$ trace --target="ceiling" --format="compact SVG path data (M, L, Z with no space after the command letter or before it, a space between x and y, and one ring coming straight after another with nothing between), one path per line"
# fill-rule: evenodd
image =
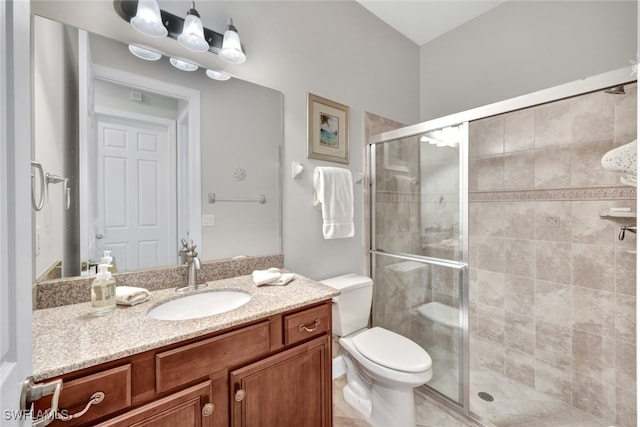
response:
M383 21L420 46L453 29L499 5L506 0L376 0L355 0Z

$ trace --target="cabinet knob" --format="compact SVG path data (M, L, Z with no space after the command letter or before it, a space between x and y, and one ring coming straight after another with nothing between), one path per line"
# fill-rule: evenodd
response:
M235 393L235 399L238 403L239 402L243 401L246 396L246 393L243 389L239 390Z
M206 417L211 415L214 411L214 404L210 403L206 403L208 404L205 404L202 410L202 415Z

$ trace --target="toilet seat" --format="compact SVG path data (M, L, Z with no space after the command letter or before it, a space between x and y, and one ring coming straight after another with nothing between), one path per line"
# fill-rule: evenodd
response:
M393 370L414 373L428 371L432 366L432 361L428 353L422 348L414 342L405 337L391 331L379 327L375 327L353 336L353 342L356 349L361 355L375 363Z

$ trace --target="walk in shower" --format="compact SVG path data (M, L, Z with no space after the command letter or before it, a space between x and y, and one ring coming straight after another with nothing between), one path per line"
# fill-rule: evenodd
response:
M637 83L623 80L629 74L612 73L598 79L565 86L416 125L392 130L369 138L370 197L370 266L374 284L372 323L408 337L426 349L433 359L433 379L416 392L431 396L466 415L502 426L537 425L596 426L600 425L635 426L636 407L635 352L635 266L636 234L620 234L621 229L635 226L636 188L620 181L618 173L604 169L599 162L603 155L637 139ZM623 82L623 93L604 91Z

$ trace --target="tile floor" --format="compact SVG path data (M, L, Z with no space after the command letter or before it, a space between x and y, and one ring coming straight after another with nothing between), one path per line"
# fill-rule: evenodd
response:
M471 406L474 412L484 420L485 426L506 427L605 427L611 424L574 407L493 372L486 370L474 370L472 374L471 399ZM436 401L416 392L416 405L417 427L476 427L483 424L477 424L453 412ZM346 383L346 375L333 380L333 402L334 427L370 427L352 408L343 401L342 389ZM481 390L489 393L495 398L493 402L485 402L476 395Z
M467 421L454 414L450 414L429 399L416 394L416 405L417 427L464 427L471 426L476 427L479 425ZM370 427L370 425L361 418L358 413L346 404L343 399L342 393L342 389L346 384L346 376L343 375L333 381L333 413L334 427Z

